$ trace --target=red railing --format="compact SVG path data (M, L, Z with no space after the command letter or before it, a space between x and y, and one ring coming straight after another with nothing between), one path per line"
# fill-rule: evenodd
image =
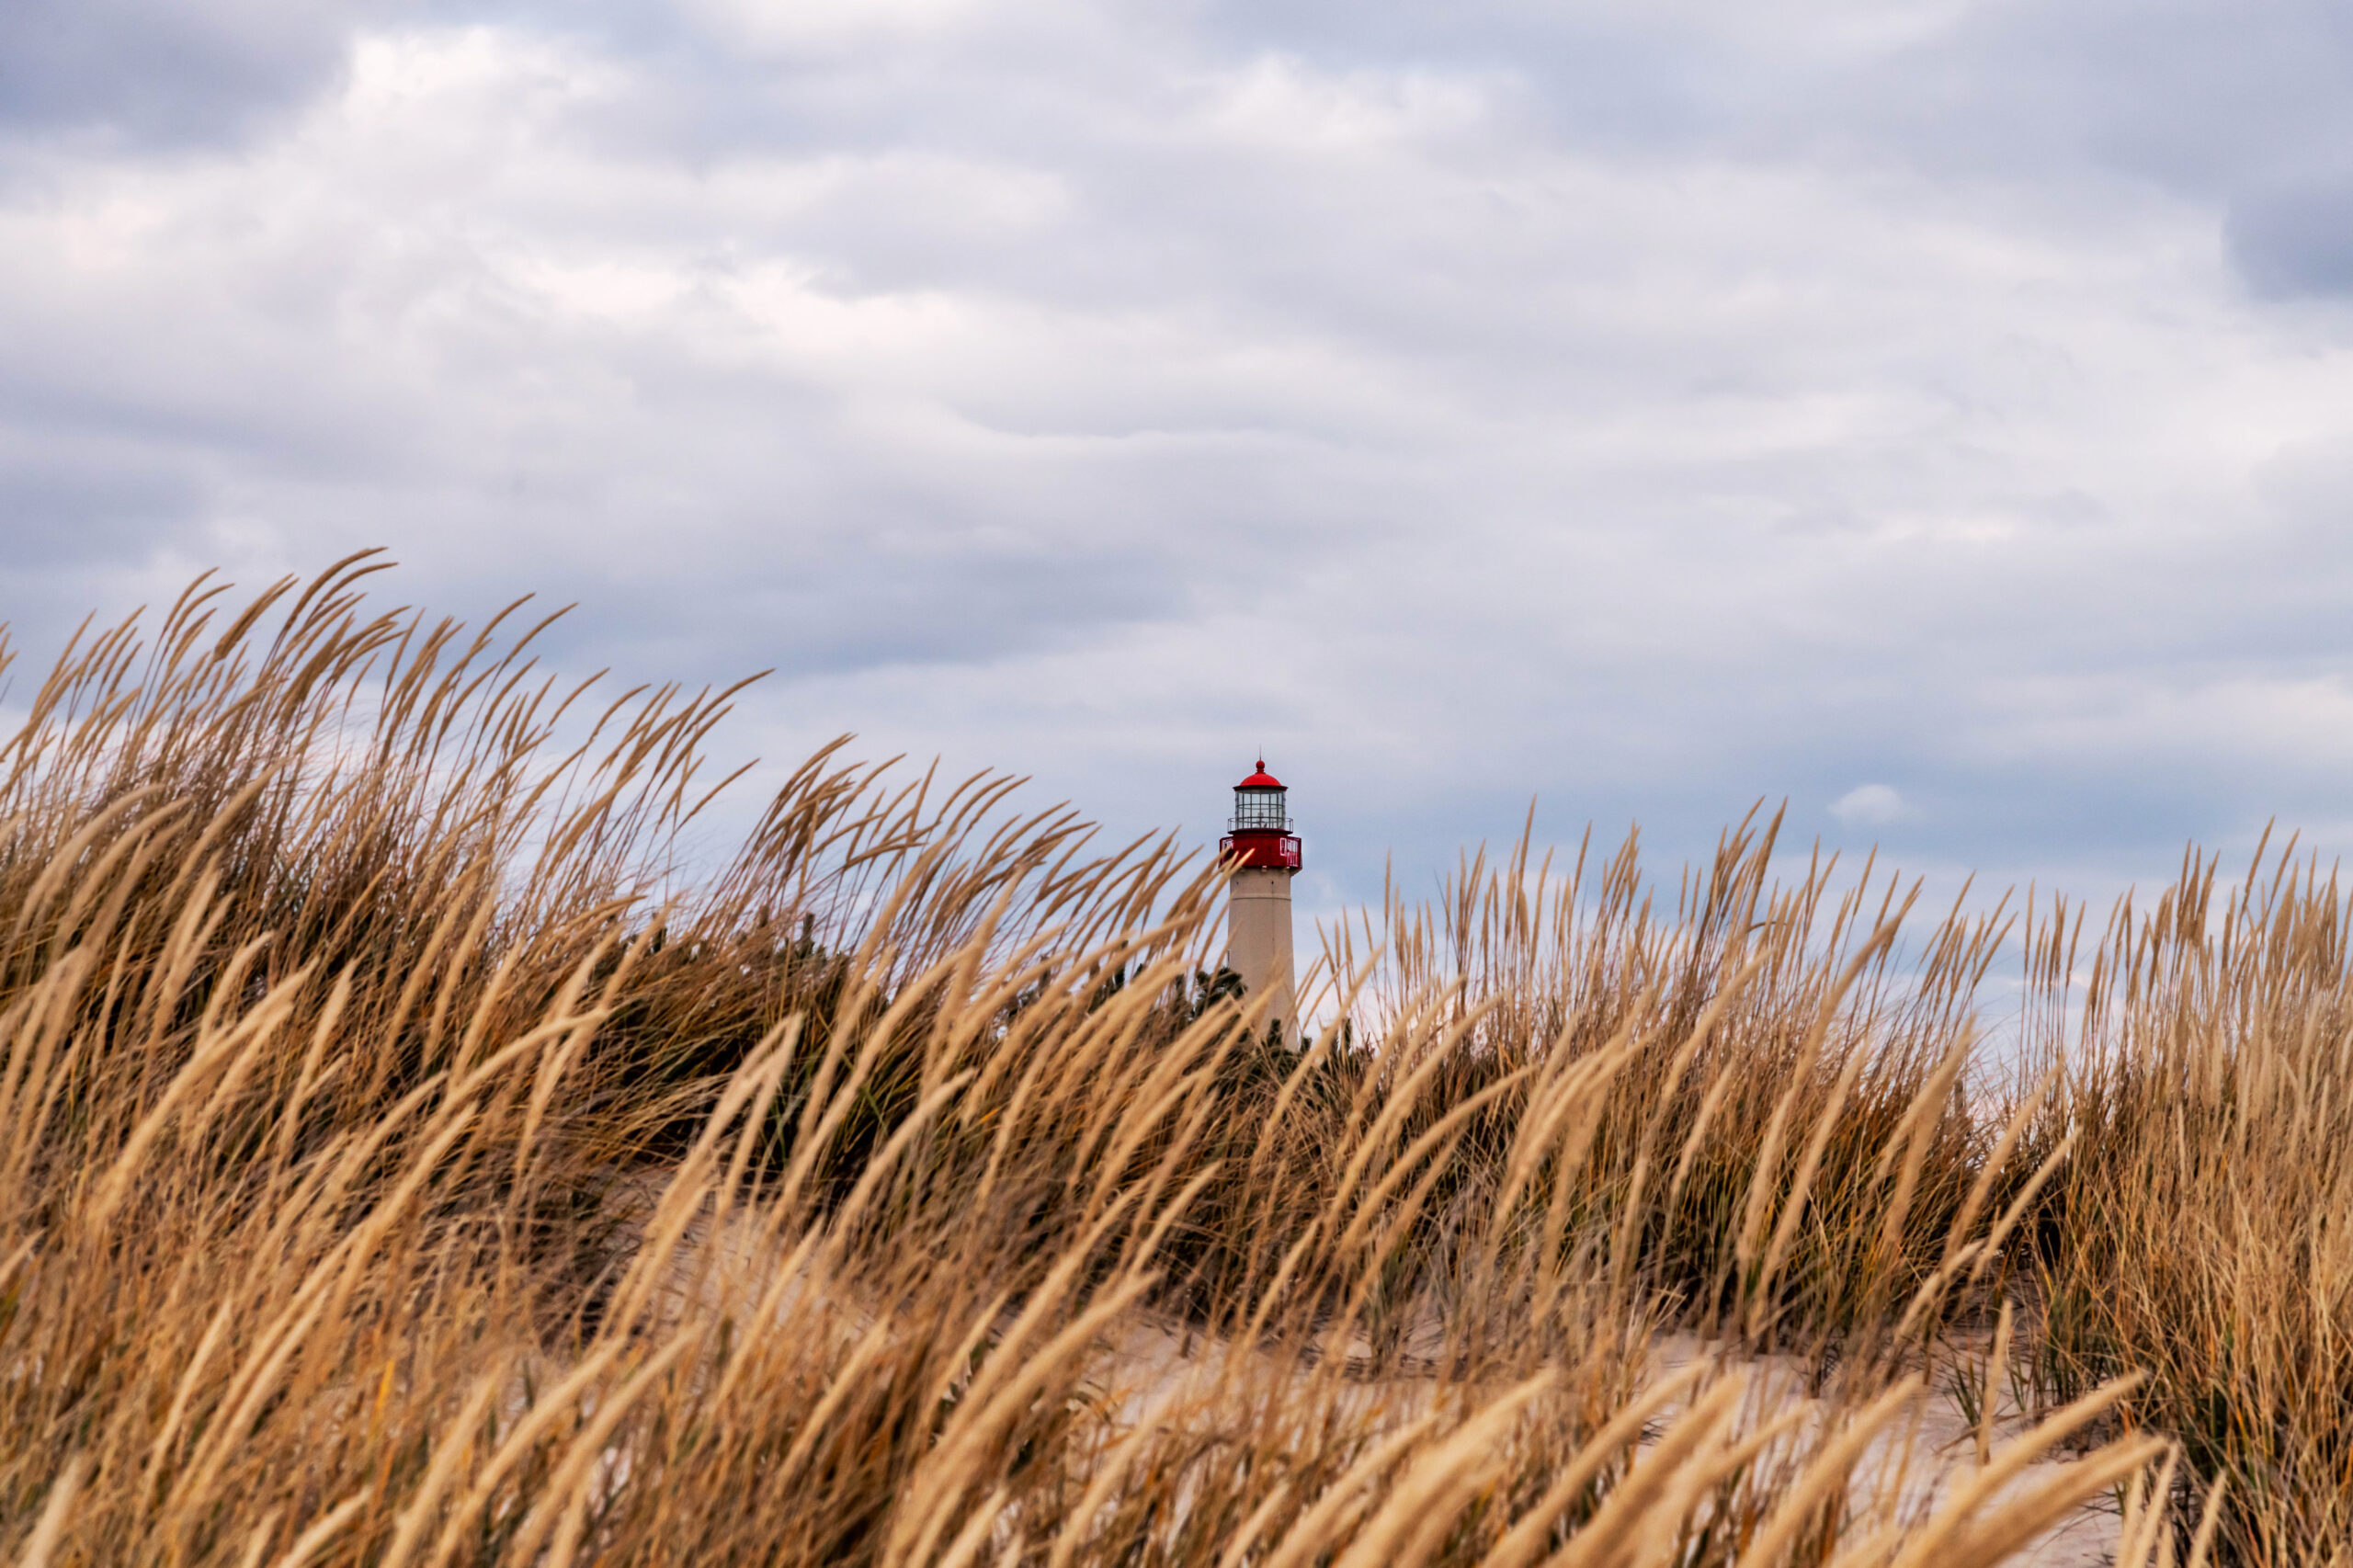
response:
M1301 869L1302 864L1301 838L1295 835L1267 831L1246 831L1224 836L1220 843L1220 857L1238 869Z

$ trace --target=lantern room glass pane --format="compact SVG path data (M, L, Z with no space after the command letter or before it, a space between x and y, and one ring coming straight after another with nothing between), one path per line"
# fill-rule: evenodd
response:
M1234 831L1283 831L1287 828L1284 790L1267 789L1245 789L1235 790Z

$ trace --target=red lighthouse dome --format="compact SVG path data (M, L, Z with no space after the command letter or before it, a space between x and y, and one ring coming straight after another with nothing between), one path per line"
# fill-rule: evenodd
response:
M1234 811L1231 833L1221 841L1221 856L1239 869L1273 869L1295 873L1302 865L1300 838L1289 829L1286 787L1267 771L1261 757L1251 774L1234 787Z

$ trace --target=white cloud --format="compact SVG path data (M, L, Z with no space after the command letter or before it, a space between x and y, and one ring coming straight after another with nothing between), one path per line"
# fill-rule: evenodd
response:
M1908 814L1906 801L1893 787L1874 783L1860 785L1840 796L1830 807L1830 814L1842 824L1851 826L1881 826L1892 824Z
M100 598L116 607L214 560L256 577L385 541L411 564L404 594L460 610L535 587L584 601L563 656L655 678L781 667L752 719L779 751L853 726L900 747L1023 767L1125 823L1212 820L1233 762L1260 739L1290 756L1323 869L1375 886L1384 847L1435 860L1461 840L1512 832L1531 792L1557 831L1643 816L1668 854L1700 846L1756 797L1824 800L1859 778L1900 777L1932 813L1874 784L1842 796L1831 819L1947 858L2138 874L2153 845L2238 834L2277 811L2336 820L2352 602L2352 323L2303 278L2292 305L2251 296L2224 242L2230 178L2136 152L2123 167L2048 94L2003 119L2002 31L1961 5L1911 5L1889 31L1854 7L1778 6L1769 40L1723 7L1563 11L1159 10L909 1L886 6L621 8L602 35L483 5L465 25L353 26L339 72L307 66L308 98L244 141L170 146L27 134L0 146L0 590L30 634ZM1944 94L1978 133L1964 151L1927 112Z
M860 46L889 46L950 34L983 20L988 0L685 0L684 11L731 43L782 52L838 51Z

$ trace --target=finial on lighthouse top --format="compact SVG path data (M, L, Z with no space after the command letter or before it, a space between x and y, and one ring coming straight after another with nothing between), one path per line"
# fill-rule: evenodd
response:
M1234 787L1234 809L1231 835L1222 841L1221 852L1242 868L1296 871L1302 865L1300 838L1290 831L1286 803L1287 787L1267 771L1264 757L1258 758L1254 772Z

